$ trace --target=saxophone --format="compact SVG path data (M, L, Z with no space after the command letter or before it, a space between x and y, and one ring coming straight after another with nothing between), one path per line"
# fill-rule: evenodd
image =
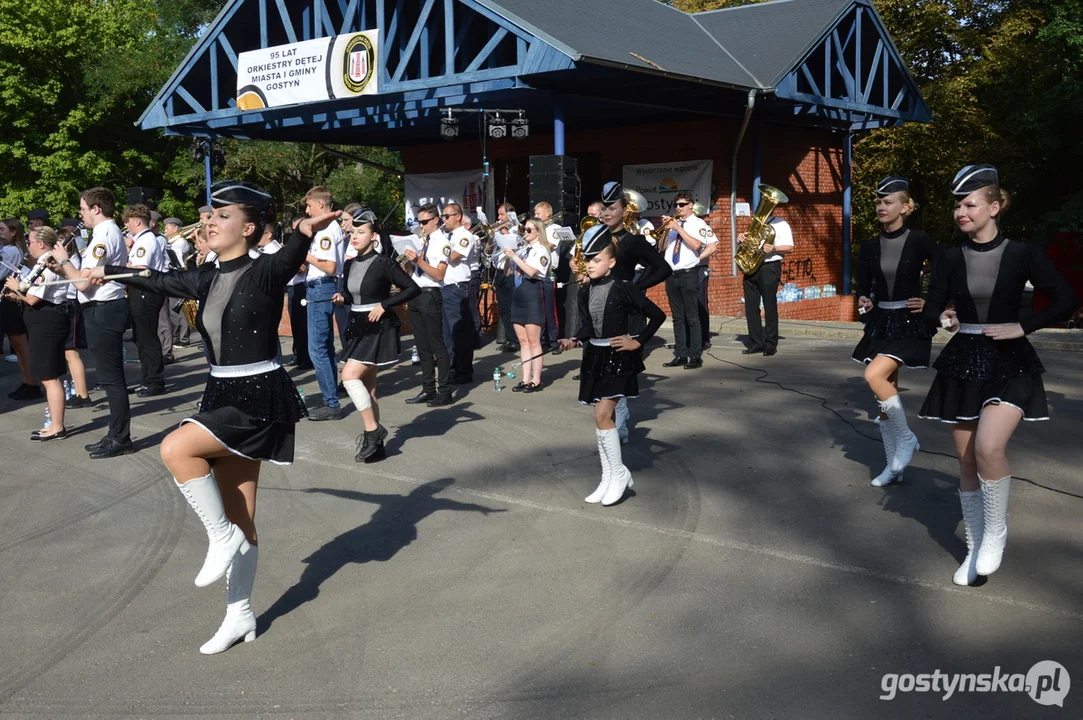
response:
M746 275L754 274L762 265L767 256L761 246L773 243L775 232L768 221L775 207L788 202L788 198L785 193L767 184L757 186L761 194L760 202L751 220L751 224L746 231L746 239L740 244L734 257L734 261L739 270Z
M194 299L187 299L182 302L181 307L181 311L191 330L197 330L197 325L196 320L198 312L198 301ZM203 264L205 256L196 254L196 263L197 267Z

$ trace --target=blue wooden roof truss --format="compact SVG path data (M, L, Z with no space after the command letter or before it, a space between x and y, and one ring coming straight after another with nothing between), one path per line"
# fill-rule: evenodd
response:
M223 9L137 123L144 129L163 128L171 134L390 144L407 137L437 124L443 110L457 107L550 109L555 95L565 92L585 116L606 102L595 94L600 73L620 77L626 83L649 79L641 71L600 67L556 47L473 0L235 0ZM875 10L863 0L856 0L790 73L780 79L764 109L795 123L851 130L927 120L929 111ZM379 94L239 113L234 97L240 52L376 28L379 33ZM740 110L742 93L688 78L695 86L696 103L686 110L731 116ZM629 107L643 115L667 109L673 93L637 93ZM618 117L629 115L619 96L610 99ZM658 77L658 82L679 83L680 79Z
M905 121L929 121L930 112L876 11L871 5L860 2L851 6L821 38L794 69L777 83L776 97L793 102L793 116L820 118L827 123L859 130L877 127L900 125Z

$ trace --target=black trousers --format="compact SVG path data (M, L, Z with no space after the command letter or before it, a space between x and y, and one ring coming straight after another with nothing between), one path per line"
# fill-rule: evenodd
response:
M542 345L555 345L560 337L559 330L555 294L555 284L552 280L546 279L541 281L543 296L544 323L542 327L541 339Z
M503 330L505 342L516 343L516 337L511 319L514 287L514 277L505 275L502 270L496 270L493 285L496 294L500 318L499 322Z
M112 301L85 304L83 310L90 348L95 364L95 369L98 382L105 390L110 412L108 438L118 443L130 442L130 407L124 371L123 338L129 323L129 303L125 298ZM150 336L157 342L156 333Z
M482 271L480 268L472 271L469 287L469 302L471 313L473 317L475 339L476 347L481 347L481 321L479 305L479 297L481 286Z
M697 359L702 357L702 333L698 306L699 302L699 292L698 268L674 272L666 281L665 284L673 321L675 344L675 357Z
M289 302L288 309L293 339L294 361L296 365L311 366L311 362L308 349L307 314L307 308L301 305L301 301L306 298L307 289L303 282L288 286L288 298Z
M459 378L471 378L473 373L473 358L478 338L474 317L470 307L470 283L466 282L441 287L443 324L442 333L444 344L448 351L451 374Z
M165 301L164 296L131 288L128 293L136 344L140 360L143 384L149 388L156 389L164 388L164 363L161 342L158 333L160 313Z
M710 339L710 326L708 292L708 284L710 271L708 265L701 265L697 268L698 288L699 301L698 304L701 331L702 333L702 346L706 347Z
M743 281L746 317L751 344L755 347L778 347L778 330L777 293L781 276L781 260L763 264L759 270L750 276L746 275ZM766 330L761 326L759 306L762 297Z
M432 392L438 389L441 394L449 393L449 355L443 339L443 303L440 288L423 288L420 296L409 302L410 319L422 369L422 388L424 392ZM439 384L437 387L437 370L439 374Z

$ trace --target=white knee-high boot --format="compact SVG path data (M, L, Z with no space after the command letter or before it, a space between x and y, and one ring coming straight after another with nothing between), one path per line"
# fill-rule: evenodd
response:
M964 491L960 490L959 494L968 551L964 561L953 576L953 583L959 585L972 585L976 580L978 573L976 567L978 551L982 544L984 531L983 495L981 491Z
M195 580L195 586L203 587L211 584L224 575L238 552L247 549L249 545L243 532L227 518L218 486L212 473L182 484L177 482L178 487L205 527L208 537L209 544L204 563Z
M891 466L895 457L896 439L895 434L888 420L884 419L878 419L878 425L883 443L886 461L886 465L883 471L871 481L871 485L878 487L886 486L894 482L902 481L902 473L897 474L893 472Z
M615 413L615 422L617 431L621 442L626 444L629 440L629 434L628 423L630 419L630 414L626 397L621 397L616 404Z
M623 496L626 489L632 485L632 476L629 470L623 465L620 440L616 429L599 431L604 449L608 459L611 474L609 483L601 503L607 506L617 503Z
M890 466L893 473L900 474L910 463L914 454L920 447L917 437L909 428L905 416L900 397L895 395L880 404L883 411L887 414L893 432L895 436L895 454Z
M250 545L247 549L237 553L227 573L227 608L225 617L216 634L199 649L202 654L209 655L223 652L239 641L250 642L256 638L256 619L251 607L251 595L258 562L258 547Z
M595 491L585 498L585 502L590 503L598 503L602 501L608 487L611 477L611 469L608 456L604 447L603 430L596 430L597 440L602 473L601 480Z
M999 568L1006 544L1007 532L1006 523L1011 480L1010 476L997 480L986 480L980 477L984 517L984 532L976 562L976 572L981 575L990 575Z

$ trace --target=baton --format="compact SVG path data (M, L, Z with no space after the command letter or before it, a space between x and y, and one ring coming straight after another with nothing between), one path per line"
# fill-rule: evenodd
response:
M137 277L151 277L151 272L148 268L138 272L108 275L104 275L100 280L115 280L132 278ZM49 281L33 287L41 287L84 282L88 282L91 278L81 278L74 279L65 279ZM32 287L30 283L24 281L19 284L20 292L24 293Z
M517 377L515 371L516 370L526 363L550 354L560 353L559 345L556 345L555 347L527 359L518 361L512 364L507 372L505 373L506 377L513 379Z
M309 304L330 303L334 300L330 299L310 301L306 298L300 299L300 304L303 308Z

